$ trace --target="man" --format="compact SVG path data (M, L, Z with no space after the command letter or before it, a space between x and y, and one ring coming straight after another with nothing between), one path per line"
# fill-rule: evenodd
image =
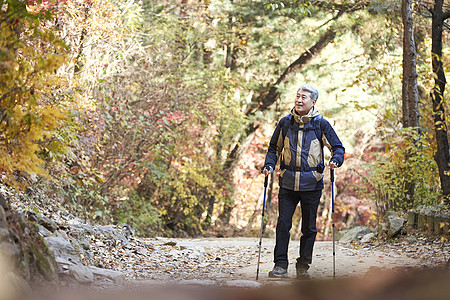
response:
M300 201L302 213L302 223L299 256L296 263L296 274L298 279L309 279L308 269L312 261L312 253L317 232L316 225L316 218L323 187L323 173L324 169L323 146L325 145L330 149L332 156L328 166L333 169L341 166L344 160L345 149L329 122L323 118L315 107L318 97L318 92L316 88L310 85L303 85L298 89L294 107L289 114L280 120L272 136L262 172L266 176L274 170L277 162L280 157L279 196L279 213L276 230L276 243L274 251L274 269L268 273L271 278L288 278L288 248L293 215L297 205Z

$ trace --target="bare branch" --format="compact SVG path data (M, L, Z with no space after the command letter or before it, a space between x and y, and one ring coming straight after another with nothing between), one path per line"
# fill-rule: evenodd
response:
M450 30L450 25L447 23L443 22L443 27L445 27L445 28Z
M430 13L432 15L433 15L433 11L431 7L429 6L428 6L421 1L417 1L417 3ZM431 3L430 3L431 5L433 4Z
M450 18L450 11L446 11L446 13L445 11L442 17L442 19L443 21L449 18Z

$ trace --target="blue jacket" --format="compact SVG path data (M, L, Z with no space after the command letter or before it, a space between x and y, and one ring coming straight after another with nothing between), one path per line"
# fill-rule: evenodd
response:
M314 106L307 115L300 117L292 108L291 113L281 119L278 124L274 132L270 141L268 152L266 156L264 167L271 167L273 171L277 162L279 159L281 172L279 182L280 187L296 191L315 191L323 189L323 172L325 168L323 154L323 145L327 146L330 150L332 154L331 160L339 167L343 164L345 149L329 122L323 118Z

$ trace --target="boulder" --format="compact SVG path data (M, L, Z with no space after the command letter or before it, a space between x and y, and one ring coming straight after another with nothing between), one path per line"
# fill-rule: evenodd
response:
M345 233L339 240L339 241L344 243L349 242L360 240L363 236L369 233L370 233L370 229L367 227L362 226L359 226L352 228Z
M371 233L373 232L366 234L361 238L361 242L363 243L367 243L372 241L372 239L376 236L375 233Z
M90 268L82 265L81 264L78 264L74 265L69 265L68 268L69 275L75 279L78 282L82 284L89 284L93 282L94 280L94 275Z
M81 264L81 260L77 253L75 249L70 242L60 237L51 236L45 238L46 241L50 249L54 254L55 258L57 262L66 261L72 264Z
M397 236L401 231L405 223L405 220L397 215L391 215L387 217L388 233L388 237L391 238Z
M109 279L120 285L124 283L125 279L125 275L122 272L100 268L93 266L88 266L88 267L92 273L96 276L98 276Z
M58 229L58 225L52 220L42 215L38 215L38 218L37 223L42 226L46 228L48 230L53 233L54 232Z

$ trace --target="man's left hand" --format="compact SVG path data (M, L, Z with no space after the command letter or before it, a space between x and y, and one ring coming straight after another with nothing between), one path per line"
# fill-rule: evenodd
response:
M329 168L332 169L333 169L337 168L337 164L333 161L330 161L329 164Z

